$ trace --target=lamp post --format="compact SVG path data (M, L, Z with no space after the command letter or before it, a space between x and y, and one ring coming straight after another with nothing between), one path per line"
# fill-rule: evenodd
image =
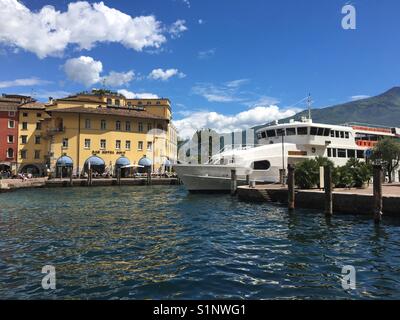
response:
M281 139L282 149L282 168L280 171L280 181L282 185L285 185L285 177L286 173L285 166L285 158L284 160L285 153L284 142L285 130L283 129L277 129L278 135L280 135L282 140Z

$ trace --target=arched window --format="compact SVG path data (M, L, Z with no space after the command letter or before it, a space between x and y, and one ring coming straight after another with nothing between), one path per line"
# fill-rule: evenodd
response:
M8 148L7 151L7 158L11 159L14 158L14 150L12 148Z

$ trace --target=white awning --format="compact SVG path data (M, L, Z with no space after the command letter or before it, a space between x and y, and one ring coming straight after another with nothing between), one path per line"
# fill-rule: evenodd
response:
M134 167L139 168L144 168L144 166L132 164L124 166L122 166L121 169L124 168L136 168Z

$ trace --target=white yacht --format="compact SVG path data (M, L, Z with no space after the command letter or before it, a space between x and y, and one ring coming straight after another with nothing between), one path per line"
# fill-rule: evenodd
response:
M279 169L286 169L288 164L294 164L305 159L320 156L328 157L336 165L342 166L351 158L365 159L367 149L372 149L380 138L386 136L396 136L400 133L398 128L388 128L358 124L334 125L314 123L308 118L304 118L300 121L292 121L282 124L276 123L261 128L256 131L257 146L227 146L219 153L211 157L207 164L180 164L175 166L176 173L189 191L230 191L231 175L231 170L236 169L238 185L245 185L248 179L263 183L278 183L280 178Z

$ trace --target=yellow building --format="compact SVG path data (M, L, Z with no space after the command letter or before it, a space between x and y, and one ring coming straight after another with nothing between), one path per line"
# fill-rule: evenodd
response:
M18 163L20 172L30 172L40 175L50 171L53 176L58 176L72 167L74 175L82 175L88 168L90 162L91 168L100 172L115 174L115 170L118 166L151 164L153 171L164 171L177 160L177 134L176 129L171 122L171 107L169 99L127 99L122 95L102 90L90 92L55 100L50 100L48 104L30 103L20 106L19 121L19 152Z

